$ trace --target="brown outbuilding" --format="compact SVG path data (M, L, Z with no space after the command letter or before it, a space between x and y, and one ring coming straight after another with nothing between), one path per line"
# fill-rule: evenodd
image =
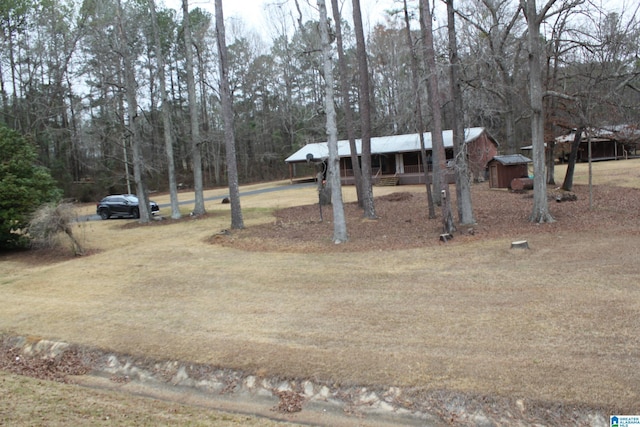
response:
M371 137L372 180L377 185L406 185L421 184L425 182L425 168L430 177L432 170L433 143L431 133L425 132L423 138L427 160L425 165L421 155L422 148L419 133L375 137ZM464 134L469 170L475 180L484 177L488 161L498 152L498 143L483 127L465 128ZM321 164L325 172L328 159L328 142L308 143L284 160L289 164L291 181L301 173L306 179L312 171L315 176ZM349 140L341 140L337 142L340 161L340 174L343 185L351 185L355 183ZM443 130L442 135L447 163L452 166L454 162L453 130ZM455 175L452 167L448 167L447 182L455 183ZM362 140L356 139L355 144L358 157L362 155ZM387 180L392 184L383 184Z
M532 161L532 160L520 154L515 154L511 155L505 155L495 156L488 162L490 188L511 188L511 184L514 179L527 178L529 177L528 166Z

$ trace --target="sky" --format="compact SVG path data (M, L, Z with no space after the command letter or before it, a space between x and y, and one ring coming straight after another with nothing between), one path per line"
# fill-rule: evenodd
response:
M276 3L284 3L288 1L289 7L294 8L294 0L222 0L223 10L225 21L235 18L239 18L244 22L247 27L252 28L259 33L269 34L269 27L266 22L266 16L264 12L265 5ZM384 11L392 6L394 2L393 0L360 0L364 25L369 28L379 22L384 22ZM190 8L195 7L199 7L214 13L214 0L189 0ZM177 9L181 9L181 0L166 0L167 6ZM345 3L347 16L351 18L351 0L339 0L339 4ZM330 0L326 0L327 7L330 15L331 5ZM305 4L308 0L299 0L300 4ZM317 0L309 0L315 6Z
M238 15L257 24L261 24L264 19L261 12L264 5L276 2L273 0L223 0L223 8L226 16ZM393 4L393 0L361 0L361 9L364 20L369 20L376 17L382 20L385 8L389 8ZM339 0L339 4L347 3L345 5L348 9L349 16L351 16L351 0ZM330 16L331 4L330 0L326 0L326 4ZM315 7L316 0L310 1ZM298 0L302 4L308 0ZM293 6L294 2L291 0L289 2Z
M248 29L253 29L260 35L267 35L271 33L272 27L267 21L267 16L265 12L265 7L270 4L287 4L286 8L295 9L294 0L222 0L224 16L227 23L232 22L234 18L239 18ZM376 23L385 23L385 10L399 7L399 0L360 0L363 22L367 33ZM606 8L612 10L626 10L630 11L638 7L637 0L594 0L595 3L606 4ZM214 0L189 0L190 8L199 7L208 11L214 16ZM351 22L351 0L338 0L339 5L345 5L343 15ZM181 0L165 0L168 7L181 10ZM315 6L317 0L298 0L301 5L309 3ZM331 17L331 0L325 0ZM438 6L442 1L433 0ZM410 4L416 4L413 0Z

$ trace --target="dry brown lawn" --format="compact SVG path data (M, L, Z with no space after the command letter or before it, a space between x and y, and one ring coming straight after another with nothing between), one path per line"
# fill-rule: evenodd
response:
M478 221L471 234L465 227L450 243L440 244L438 220L426 221L420 187L374 188L381 220L363 222L354 209L349 218L351 242L338 246L331 244L330 209L325 208L325 222L319 223L315 188L301 187L242 198L247 229L227 235L217 233L230 226L228 206L210 201L207 216L138 227L131 219L79 223L75 231L92 254L81 258L49 257L19 254L0 257L0 332L39 336L153 358L191 361L266 375L303 378L344 384L389 385L523 399L527 401L595 406L619 413L640 413L640 333L640 275L638 271L640 189L640 160L594 163L594 209L589 211L586 165L580 165L576 175L578 202L550 203L557 223L536 226L525 221L532 204L527 195L491 190L484 184L474 185L474 204ZM527 239L531 250L510 250L510 242ZM344 188L345 201L354 201L353 188ZM152 199L167 204L168 196L155 195ZM559 166L556 176L560 182L564 174ZM79 210L92 213L94 205ZM401 197L388 195L400 192L409 194Z
M284 423L256 417L212 410L205 405L184 404L132 395L123 397L121 393L107 389L93 389L69 384L51 383L26 376L9 374L0 370L0 383L3 397L0 401L0 426L21 426L74 427L104 425L147 427L187 425L194 427L236 427L240 426L283 427Z

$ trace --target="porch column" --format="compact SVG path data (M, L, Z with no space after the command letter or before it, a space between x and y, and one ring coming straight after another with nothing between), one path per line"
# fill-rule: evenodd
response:
M395 169L397 174L404 174L404 158L402 153L396 153L395 155L396 167Z

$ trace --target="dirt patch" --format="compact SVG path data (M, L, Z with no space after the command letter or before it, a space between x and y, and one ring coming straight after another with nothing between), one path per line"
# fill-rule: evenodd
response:
M374 199L377 220L368 220L363 218L361 209L354 203L344 204L349 240L346 244L336 245L332 243L333 215L331 206L322 208L322 221L320 215L320 208L317 204L293 207L277 210L271 223L249 227L243 230L215 234L210 238L210 242L249 251L314 252L343 252L393 250L431 246L442 244L439 237L442 232L441 214L438 207L436 219L429 219L425 193L401 191ZM550 210L557 222L542 226L528 221L532 206L532 192L514 192L490 189L487 183L475 184L472 189L473 208L476 221L475 225L458 227L453 240L446 244L461 244L478 240L541 233L576 232L597 228L610 231L634 229L640 198L640 190L609 186L599 186L594 189L592 210L589 206L589 188L585 186L576 186L567 201L558 202L558 198L568 199L565 193L556 189L549 190Z

